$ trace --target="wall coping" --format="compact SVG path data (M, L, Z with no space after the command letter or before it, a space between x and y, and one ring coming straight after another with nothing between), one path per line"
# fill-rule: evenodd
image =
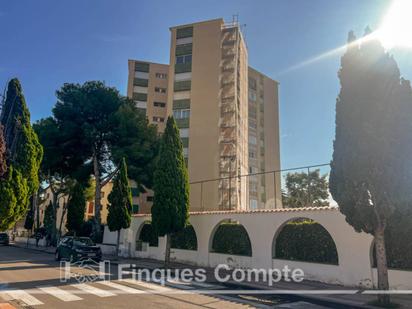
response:
M201 211L189 212L189 215L205 215L226 214L246 214L269 213L273 213L294 212L317 211L339 211L339 208L335 206L329 206L327 207L314 207L292 208L270 209L245 210L221 210ZM151 214L133 214L132 217L146 217L151 216Z

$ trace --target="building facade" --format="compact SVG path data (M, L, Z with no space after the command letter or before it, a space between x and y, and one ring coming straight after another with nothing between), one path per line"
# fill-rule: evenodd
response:
M249 209L267 209L282 208L280 172L271 172L280 170L280 161L279 124L278 83L261 73L250 67L249 66L248 77L248 104L249 112L248 116L249 168Z
M149 121L158 125L160 133L164 130L164 123L168 115L173 115L179 127L191 185L190 190L190 206L192 211L213 209L234 210L256 208L274 208L275 195L273 173L271 184L260 177L256 184L259 188L254 193L260 192L251 198L251 185L256 186L249 175L250 171L262 167L266 170L279 170L279 147L277 83L254 70L248 68L248 51L238 22L225 24L223 18L170 28L170 65L165 65L133 60L129 60L128 96L134 100L138 107L145 109ZM251 146L260 147L256 155L263 153L261 160L253 160L249 151L251 135L249 133L251 123L249 113L253 104L268 105L263 116L268 121L253 119L262 122L262 126L254 130L256 136L264 136L263 141ZM250 87L249 75L254 73L258 82L264 80L261 93L265 93L262 100L250 100ZM143 197L141 209L150 210L151 205ZM162 88L162 97L155 89ZM162 107L154 106L162 101ZM276 175L280 185L280 173ZM161 73L163 78L159 79Z

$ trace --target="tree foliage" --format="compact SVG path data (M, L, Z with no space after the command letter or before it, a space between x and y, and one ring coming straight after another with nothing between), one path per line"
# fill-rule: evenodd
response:
M86 205L86 201L84 191L84 187L78 181L71 190L70 195L67 206L67 218L66 227L69 232L75 232L78 236L81 232L84 221L84 217Z
M113 188L111 192L108 197L109 204L108 209L108 214L107 221L108 227L110 231L118 231L130 227L131 219L132 199L131 190L129 184L127 172L127 168L125 160L123 160L119 173L116 176L114 180Z
M154 202L151 210L152 214L152 222L159 236L177 232L184 228L188 220L189 198L189 193L188 176L183 154L183 148L177 127L173 117L169 117L167 121L166 128L162 137L161 142L159 156L154 178Z
M286 191L282 193L283 205L290 208L309 207L316 207L327 206L329 205L328 198L329 197L327 175L320 175L320 169L315 170L307 173L304 172L300 173L288 173L286 176Z
M93 174L95 181L94 199L96 219L96 229L100 230L101 189L112 177L120 167L116 164L124 157L129 165L130 177L137 182L142 191L144 187L150 188L152 184L153 161L157 153L156 143L157 139L156 127L149 125L145 115L137 109L132 101L120 95L115 88L107 87L103 82L91 81L83 84L65 84L57 92L58 101L53 109L53 118L49 122L54 122L57 129L57 143L50 146L63 145L63 157L68 159L64 166L71 168L76 167L77 175L73 176L77 179L81 176L86 179Z
M34 211L35 211L32 202L30 207L28 212L27 212L25 220L24 227L26 230L31 231L33 229L34 221Z
M384 49L378 40L366 40L360 46L355 40L355 36L350 32L348 49L342 58L339 74L341 89L336 105L336 132L330 180L330 192L348 221L356 230L372 234L375 240L378 265L378 289L389 289L384 234L388 221L396 209L411 206L412 192L410 188L412 181L412 134L412 91L409 81L400 78L400 74L396 61ZM379 295L380 302L388 304L389 296Z
M54 217L55 213L54 215L53 205L51 201L50 202L48 206L46 207L44 215L44 221L43 223L48 235L50 235L53 233L55 224L56 224L56 221Z
M3 229L7 229L24 216L28 209L29 201L29 197L39 188L39 180L38 173L42 158L43 151L37 136L32 127L30 121L30 114L27 107L20 83L17 79L12 79L8 85L6 96L2 109L0 120L0 125L3 129L0 138L0 168L3 175L0 185L0 224ZM8 170L5 175L4 154L6 154L6 162ZM4 153L4 146L7 148Z
M6 146L3 133L3 127L0 123L0 180L6 172L7 171L6 156Z
M28 188L27 181L18 170L10 166L7 173L5 178L0 181L0 226L0 230L7 230L18 220L25 214L29 200Z

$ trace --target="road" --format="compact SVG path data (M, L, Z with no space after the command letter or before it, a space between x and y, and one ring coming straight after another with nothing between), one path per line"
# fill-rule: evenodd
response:
M70 274L77 275L77 278L71 277L64 282L59 262L54 261L54 255L28 249L10 246L8 247L0 247L0 303L10 303L16 308L56 308L63 309L76 307L76 309L87 308L128 308L222 308L226 309L235 308L251 308L255 307L264 308L326 308L302 302L298 302L257 300L243 295L208 295L208 290L224 289L228 287L209 284L198 285L194 283L188 284L181 282L168 282L165 287L153 282L142 281L130 279L117 280L113 268L106 273L106 277L112 280L105 280L89 281L96 272L92 269L85 269L78 267L71 267ZM87 281L80 283L81 278L87 278Z

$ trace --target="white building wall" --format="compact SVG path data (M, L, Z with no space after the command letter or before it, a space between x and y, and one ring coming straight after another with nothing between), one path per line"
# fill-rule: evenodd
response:
M358 233L346 222L344 217L337 208L325 208L287 209L247 211L219 211L191 213L190 221L196 233L198 246L198 251L180 250L172 249L171 256L174 260L200 266L213 267L223 263L237 267L252 268L282 268L285 264L292 268L302 268L305 273L305 279L348 286L365 287L371 287L372 283L376 283L376 271L372 269L370 256L373 237L365 233ZM338 253L339 265L331 265L276 259L272 259L272 246L275 237L287 222L297 218L309 218L319 223L329 232L335 243ZM251 241L252 253L251 257L212 253L210 249L214 231L219 223L227 219L232 219L237 221L245 227ZM136 251L136 239L143 224L151 219L150 215L139 215L133 217L131 227L121 232L121 255L126 256L163 260L164 256L166 243L164 237L159 237L159 247L147 247L147 252ZM390 270L390 283L393 288L412 289L412 272L395 270ZM104 236L104 243L114 243L116 238L106 228Z

